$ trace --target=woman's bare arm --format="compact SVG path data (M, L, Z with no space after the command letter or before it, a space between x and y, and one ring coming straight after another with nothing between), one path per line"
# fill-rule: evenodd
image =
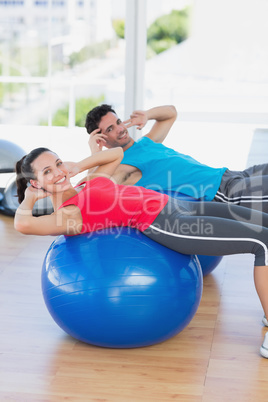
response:
M31 187L26 188L25 197L15 213L14 224L15 229L23 234L34 235L50 235L54 236L63 234L72 235L80 233L82 225L82 218L81 213L78 207L74 205L72 205L62 208L50 215L38 216L33 216L32 212L36 201L48 195L42 190Z

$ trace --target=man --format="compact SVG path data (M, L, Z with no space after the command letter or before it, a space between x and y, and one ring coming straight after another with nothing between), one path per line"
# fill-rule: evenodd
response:
M260 210L268 213L268 164L258 165L249 168L243 171L231 171L225 167L214 168L200 163L190 156L182 154L162 144L177 117L175 106L162 106L143 111L134 111L128 120L122 122L111 107L104 104L91 110L87 115L85 126L90 136L90 145L92 153L100 151L103 146L110 148L120 146L124 149L124 157L121 164L115 172L114 179L120 184L138 185L160 191L169 191L182 193L197 199L241 205L246 207ZM128 128L135 126L141 130L149 120L155 120L150 132L135 142L128 133Z

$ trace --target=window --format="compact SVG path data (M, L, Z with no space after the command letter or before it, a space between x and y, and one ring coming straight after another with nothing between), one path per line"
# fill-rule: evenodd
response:
M157 104L170 103L175 104L180 112L180 119L186 120L246 122L268 123L267 113L268 95L268 54L267 47L268 27L266 21L266 17L268 13L268 2L264 0L233 1L203 0L197 1L148 0L147 4L148 52L148 58L146 64L145 93L146 98L145 105L149 107ZM186 7L191 7L189 36L181 41L177 41L176 36L185 27L183 19L178 18L176 25L172 16L174 10L183 12Z
M97 102L105 102L110 103L122 113L124 106L124 76L125 48L124 40L118 38L113 27L113 21L119 18L125 18L121 8L112 6L115 0L66 1L62 0L35 0L31 2L0 0L1 25L0 32L0 124L33 125L55 125L72 126L81 124L83 117L79 117L79 112L85 116L85 105L81 111L75 109L78 104L80 109L87 102L91 105ZM16 14L15 8L20 4L20 13Z

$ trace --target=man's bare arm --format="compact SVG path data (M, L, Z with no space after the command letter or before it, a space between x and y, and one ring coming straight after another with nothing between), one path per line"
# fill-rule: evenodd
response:
M175 107L171 105L161 106L152 108L145 111L138 110L133 112L128 120L124 122L128 128L136 125L138 129L142 129L146 124L150 120L156 120L150 131L146 136L154 141L159 143L163 142L170 130L177 117L177 112Z

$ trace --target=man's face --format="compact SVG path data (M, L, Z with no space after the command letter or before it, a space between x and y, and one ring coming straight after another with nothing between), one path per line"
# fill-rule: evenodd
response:
M105 134L108 138L106 140L105 147L110 148L118 147L122 147L124 150L133 144L134 140L130 136L126 127L116 114L112 113L113 112L109 112L104 116L102 117L99 124L99 128L101 129L101 133Z

